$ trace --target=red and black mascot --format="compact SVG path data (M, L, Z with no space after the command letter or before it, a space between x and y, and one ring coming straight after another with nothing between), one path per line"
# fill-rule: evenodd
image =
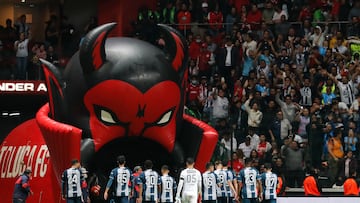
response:
M80 49L71 59L63 71L46 61L42 61L49 95L49 103L42 107L36 115L36 122L43 138L49 150L53 171L58 182L62 171L69 167L70 160L75 158L80 159L82 163L103 189L110 170L116 166L116 157L120 154L126 155L128 166L141 165L145 159L152 159L156 167L166 163L175 170L183 166L186 157L194 157L197 169L204 170L206 162L210 160L218 139L218 135L216 131L206 124L183 113L185 97L185 89L187 81L187 62L188 54L186 42L182 36L173 28L163 25L157 25L159 35L164 43L161 47L141 40L123 37L107 38L108 33L116 26L114 22L97 27L87 34L81 44Z

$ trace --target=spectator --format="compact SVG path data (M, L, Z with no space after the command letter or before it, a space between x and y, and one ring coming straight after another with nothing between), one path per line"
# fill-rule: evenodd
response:
M326 28L324 32L322 32L322 30L320 26L318 25L316 26L315 27L314 32L309 38L309 39L312 43L312 46L320 46L322 45L324 40L325 40L325 37L328 31L328 27L326 25Z
M265 158L265 154L270 151L272 147L270 143L266 141L266 137L265 134L260 134L260 142L257 146L256 148L258 155L260 159L264 159Z
M281 21L281 16L285 15L283 16L285 16L285 20L289 19L288 18L288 16L285 10L283 10L278 6L280 5L276 5L275 8L275 10L272 20L274 23L280 23Z
M286 185L292 188L297 187L301 187L303 183L304 176L303 167L304 157L304 153L303 149L300 149L297 142L293 141L290 141L289 145L285 145L284 151L285 163L287 170L285 174L286 179L287 183Z
M290 95L285 96L285 101L284 103L281 99L280 101L280 97L279 93L278 93L275 98L279 106L280 106L285 118L290 122L293 122L295 118L296 114L296 112L299 108L299 105L293 102L292 101Z
M238 149L242 150L243 153L245 158L250 158L250 154L253 149L254 151L254 147L251 143L251 136L246 136L245 141L246 142L241 143L238 148Z
M225 78L225 82L226 80L229 84L229 87L232 88L234 84L232 83L231 85L231 79L230 81L231 76L231 72L232 70L236 70L238 67L238 62L239 50L234 45L229 35L225 38L226 42L225 47L221 48L218 55L217 54L218 68L221 76Z
M260 125L263 115L261 111L260 112L259 107L257 103L253 103L251 107L250 106L250 100L254 98L252 97L254 96L250 95L248 100L245 102L244 106L245 110L248 114L248 126L253 128L256 132L257 131Z
M244 168L244 165L243 152L240 150L235 151L237 152L233 152L232 157L232 159L228 162L228 166L232 168L236 176L237 175L238 175L240 171Z
M214 9L208 13L208 17L209 29L210 34L215 35L217 35L219 32L223 27L223 21L224 21L222 12L219 9L219 4L216 4Z
M269 132L272 141L276 141L279 147L280 146L283 144L283 140L287 137L288 137L290 133L292 130L292 126L288 119L287 119L283 117L283 113L282 111L278 111L275 119L269 130Z
M347 151L346 156L340 160L339 161L338 180L338 185L342 185L346 179L352 177L352 174L357 171L358 167L356 158L354 156L352 151L350 150L351 151Z
M273 3L272 5L271 1L268 1L267 3L266 1L265 8L262 13L262 18L263 22L267 24L271 24L272 22L272 21L275 11L273 7Z
M186 36L191 30L190 24L192 19L191 13L188 9L188 7L186 3L182 3L181 5L181 9L177 14L177 21L179 25L178 24L178 29Z
M225 97L225 93L223 89L219 88L218 87L218 92L213 94L214 101L213 102L213 118L215 121L221 119L227 119L229 111L229 101L227 97Z
M357 154L356 151L357 153L357 149L356 147L358 142L358 138L355 135L355 133L353 129L349 129L348 131L348 135L344 137L344 151L346 152L351 151L355 154Z
M230 35L233 30L233 26L234 24L239 22L240 20L240 16L239 16L235 6L234 6L232 7L231 8L230 13L227 15L225 20L226 26L225 24L226 28L226 34Z
M247 22L251 25L251 29L254 30L260 29L258 28L261 26L259 26L262 20L262 13L258 8L256 4L252 4L251 6L251 10L247 15Z
M15 23L16 24L14 24L17 31L19 38L21 33L24 33L25 37L28 38L29 38L28 36L30 33L30 27L28 23L26 21L26 15L24 14L22 15L21 15Z
M20 33L20 37L19 40L15 41L14 46L14 48L16 52L16 79L25 80L26 78L27 69L29 52L28 51L29 38L27 37L26 37L25 33ZM31 37L31 35L28 36Z
M224 153L226 153L225 156L226 156L230 161L232 152L235 152L237 148L237 142L236 140L230 131L225 131L223 135L223 137L220 142L224 147L225 148L221 148L220 153L222 155L224 155Z
M344 155L341 138L342 136L342 132L339 130L335 133L335 137L329 139L328 144L327 142L328 148L328 152L329 156L328 160L329 168L329 178L332 183L334 183L335 182L338 171L339 165L339 161Z
M201 5L201 11L198 12L197 17L197 22L199 23L198 27L199 33L201 36L204 36L207 29L208 29L208 25L206 25L208 22L208 16L209 12L208 7L208 3L206 2L202 2Z
M298 132L299 136L301 137L303 141L307 142L308 140L307 125L311 124L310 123L310 117L309 110L306 108L302 108L296 118L296 119L299 123Z

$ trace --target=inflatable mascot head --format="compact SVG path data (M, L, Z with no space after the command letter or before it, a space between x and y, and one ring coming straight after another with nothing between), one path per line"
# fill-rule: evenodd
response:
M152 159L156 165L168 164L174 167L181 167L186 157L194 157L199 168L203 169L207 161L209 161L217 141L217 133L210 127L195 119L183 114L185 91L185 87L187 80L187 45L183 37L173 28L163 25L157 25L158 32L164 43L163 48L138 39L121 37L113 38L106 37L116 24L110 23L96 28L86 35L81 44L80 49L71 59L64 70L60 70L47 61L42 61L49 94L49 105L42 107L37 116L37 120L49 149L56 170L60 171L66 167L72 158L79 158L90 171L106 176L110 168L115 166L115 157L121 154L125 154L129 165L141 164L145 159Z

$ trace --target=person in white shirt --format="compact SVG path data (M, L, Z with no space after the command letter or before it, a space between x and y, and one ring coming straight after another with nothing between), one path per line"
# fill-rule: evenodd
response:
M216 203L217 197L217 188L220 183L218 178L216 174L214 172L214 164L210 162L206 164L206 171L202 174L203 186L202 201L205 203Z
M248 125L249 127L253 127L254 129L258 129L259 126L262 120L263 115L261 111L259 110L258 105L257 103L253 103L251 108L250 105L250 101L253 97L253 95L250 95L248 100L245 102L244 106L245 110L248 114Z
M251 136L247 136L245 139L245 142L241 143L238 148L239 149L241 149L243 153L245 158L249 158L250 156L251 151L254 149L255 149L253 145L251 143Z
M223 89L219 88L218 90L218 94L214 93L213 98L213 118L215 121L219 119L226 118L228 118L229 108L229 101L227 97L225 97L225 93Z
M25 33L20 33L20 35L19 40L15 41L14 45L14 49L16 52L16 79L26 80L26 74L28 62L28 54L29 56L28 50L29 38L27 38L25 37Z
M343 102L349 107L354 102L355 98L354 89L354 85L352 80L349 81L348 77L346 76L342 76L342 78L341 82L336 79L332 74L328 74L328 75L334 82L337 86L339 90L341 101L342 102ZM355 78L357 75L357 73L356 73L352 75L352 78Z
M187 158L186 163L186 169L182 170L180 174L179 183L177 188L176 199L176 203L196 203L198 202L198 198L201 198L202 188L202 179L201 174L198 170L194 168L194 159L192 158Z
M237 146L237 142L235 138L231 135L232 133L228 131L226 131L225 133L224 131L223 137L220 142L224 147L226 150L226 151L222 148L220 148L220 154L227 152L227 156L230 160L231 150L232 152L236 151Z

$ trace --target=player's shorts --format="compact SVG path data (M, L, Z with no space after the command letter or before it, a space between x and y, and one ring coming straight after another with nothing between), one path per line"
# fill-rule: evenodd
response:
M193 196L195 195L193 195L183 194L181 199L181 203L198 203L198 195Z

